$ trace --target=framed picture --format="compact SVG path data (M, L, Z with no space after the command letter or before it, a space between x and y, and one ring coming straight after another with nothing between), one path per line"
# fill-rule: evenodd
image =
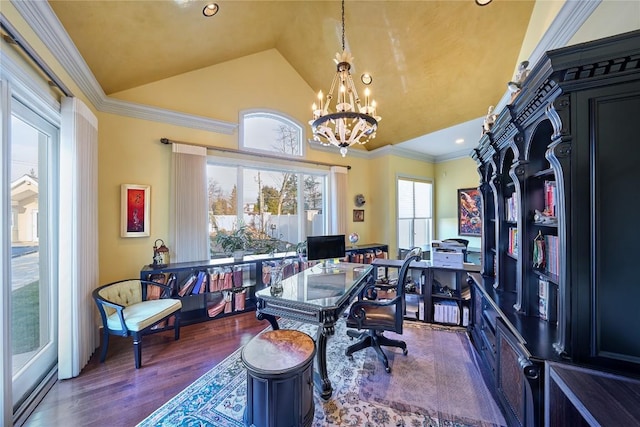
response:
M481 201L481 195L478 188L469 188L465 189L458 189L458 235L475 236L481 236L482 232Z
M353 222L364 222L364 210L360 209L354 209L353 212Z
M150 235L150 185L125 184L121 184L121 237L145 237Z

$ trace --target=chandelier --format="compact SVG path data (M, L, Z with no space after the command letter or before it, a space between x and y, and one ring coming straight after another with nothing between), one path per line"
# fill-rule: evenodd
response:
M350 72L353 59L350 53L345 50L345 33L344 0L342 0L342 54L337 53L334 60L337 65L337 71L334 77L329 91L325 99L321 90L318 94L319 105L314 103L312 107L314 119L309 122L313 133L313 140L325 146L339 146L342 157L346 155L348 148L355 144L365 144L370 140L375 138L377 127L381 117L376 116L376 104L374 100L370 100L370 92L368 88L364 92L365 98L364 105L359 97ZM339 91L335 103L335 112L331 112L331 104L334 99L334 91L337 87ZM370 76L366 75L371 83Z

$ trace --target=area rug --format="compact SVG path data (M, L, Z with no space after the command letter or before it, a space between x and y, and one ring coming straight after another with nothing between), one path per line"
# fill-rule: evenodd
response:
M478 426L485 427L506 425L504 418L483 381L475 354L463 329L442 328L415 322L405 322L405 329L401 339L407 342L409 353L405 357L399 349L385 348L392 372L388 375L372 349L356 352L351 360L344 356L344 350L352 341L347 337L344 320L337 322L335 334L328 340L327 353L330 380L334 389L332 398L325 402L315 393L314 427L337 426L363 426L367 427L408 426L448 427L453 426ZM226 359L196 381L140 423L139 427L160 426L192 426L235 427L243 426L242 418L246 400L246 372L240 358L240 349ZM317 326L282 320L281 327L301 330L314 338ZM387 333L392 338L401 336Z

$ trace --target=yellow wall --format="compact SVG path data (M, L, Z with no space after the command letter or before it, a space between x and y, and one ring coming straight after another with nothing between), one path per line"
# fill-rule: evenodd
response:
M477 171L477 164L471 157L439 163L435 165L435 195L436 217L436 239L442 239L458 237L457 216L457 190L463 188L473 188L478 187L480 181L480 177ZM480 248L481 244L480 237L460 236L469 240L469 248Z

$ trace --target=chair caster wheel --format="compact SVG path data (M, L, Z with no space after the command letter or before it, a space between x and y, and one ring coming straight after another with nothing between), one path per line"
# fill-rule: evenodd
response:
M406 355L408 354L408 350L406 349L403 350L403 355L407 356Z
M392 372L391 371L391 368L389 367L385 367L385 371L388 373Z

